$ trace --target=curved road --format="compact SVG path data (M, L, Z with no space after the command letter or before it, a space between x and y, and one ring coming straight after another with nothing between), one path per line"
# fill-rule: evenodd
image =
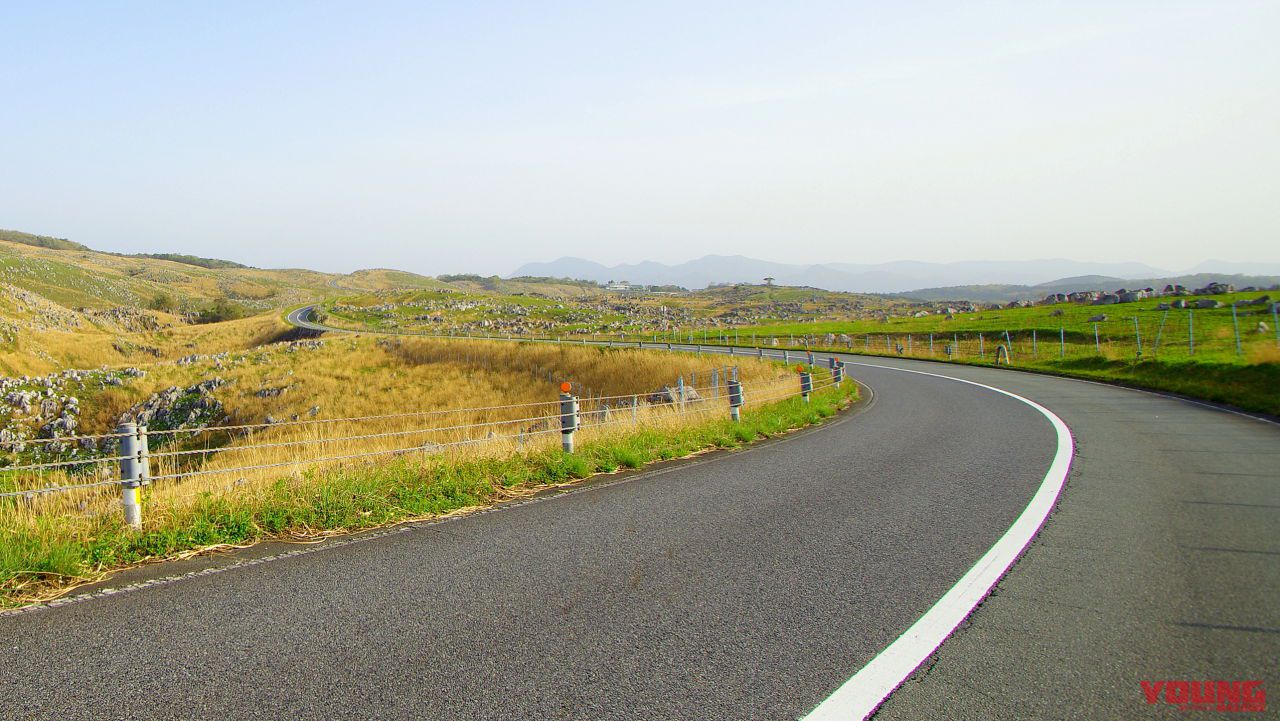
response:
M850 373L874 392L871 404L826 426L739 451L680 462L490 512L306 547L260 547L247 553L139 569L110 583L125 592L89 592L59 606L0 618L0 718L470 719L575 718L793 719L806 715L928 611L1005 533L1040 486L1056 451L1056 433L1044 416L1020 400L974 385L898 369L920 369L1006 388L1049 407L1070 425L1079 451L1057 509L1023 559L926 667L888 699L876 718L1156 718L1175 710L1145 703L1141 679L1267 679L1280 655L1277 562L1280 431L1274 424L1163 397L1059 378L896 360L850 359Z

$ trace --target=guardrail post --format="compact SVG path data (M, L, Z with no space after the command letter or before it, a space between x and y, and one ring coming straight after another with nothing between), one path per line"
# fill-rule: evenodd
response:
M138 489L140 485L140 475L138 451L138 429L136 423L122 423L117 428L117 432L121 434L119 443L120 467L120 481L122 493L122 504L125 523L135 529L141 529L141 508L138 502Z
M735 422L740 422L740 409L743 404L743 393L741 383L735 379L728 381L728 391L731 419Z
M800 372L801 393L805 403L809 403L812 390L812 373L805 371Z
M833 364L832 369L832 373L835 387L839 388L841 386L844 376L844 361L838 361Z
M579 406L578 399L569 393L570 384L566 382L561 387L562 391L560 397L562 444L562 448L565 453L574 453L574 433L577 429L579 424Z
M137 425L137 431L138 443L137 447L138 457L138 469L139 473L138 478L140 485L150 485L151 481L151 477L148 430L146 425Z

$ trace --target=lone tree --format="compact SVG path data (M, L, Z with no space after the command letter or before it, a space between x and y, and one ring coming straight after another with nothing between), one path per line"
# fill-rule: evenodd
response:
M765 282L766 286L772 286L775 279L776 278L770 277L766 277L763 279Z

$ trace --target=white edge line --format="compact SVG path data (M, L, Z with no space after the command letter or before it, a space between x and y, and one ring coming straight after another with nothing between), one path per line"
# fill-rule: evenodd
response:
M1035 402L1009 391L968 380L927 372L867 363L853 364L937 377L981 387L1016 399L1034 408L1047 418L1057 433L1057 451L1041 485L1027 506L1009 529L962 578L908 629L805 717L803 721L866 719L929 658L982 601L1033 539L1051 512L1066 480L1075 447L1069 428L1057 415Z

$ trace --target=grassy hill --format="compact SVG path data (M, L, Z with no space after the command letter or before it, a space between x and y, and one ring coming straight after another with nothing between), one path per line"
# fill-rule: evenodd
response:
M90 250L87 246L64 239L27 233L19 231L0 229L0 240L37 247L59 250Z

